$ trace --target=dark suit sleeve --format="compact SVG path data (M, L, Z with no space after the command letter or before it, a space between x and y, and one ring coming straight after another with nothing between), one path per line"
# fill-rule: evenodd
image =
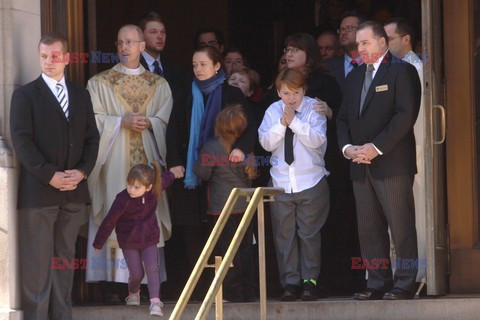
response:
M421 92L421 86L418 74L415 68L409 64L398 64L405 67L398 71L394 89L395 99L395 113L389 122L381 132L375 136L372 142L382 153L387 153L394 149L398 142L406 136L412 129L417 118L420 106Z
M241 136L237 140L234 144L232 148L238 148L246 155L250 154L253 150L256 138L258 125L257 127L254 113L253 112L252 107L239 88L229 86L229 95L228 100L225 101L228 103L239 103L242 105L247 118L247 127Z
M14 91L11 104L10 119L11 135L14 149L19 160L28 172L29 172L42 182L43 184L48 185L57 170L56 164L49 163L37 147L35 142L33 122L33 103L32 99L34 99L33 94L29 94L25 89L20 88Z
M336 119L338 115L342 100L342 94L339 86L337 82L333 77L329 76L329 81L326 81L325 86L325 91L326 95L325 100L330 108L332 109L332 120Z
M81 160L77 167L77 169L83 170L87 175L92 171L95 165L98 153L99 143L99 133L97 128L91 100L89 92L86 90L82 90L84 93L84 99L86 99L87 113L87 125L86 132Z
M338 144L341 152L344 146L351 143L351 139L350 135L348 115L348 102L349 96L348 87L348 80L345 86L345 90L343 99L341 104L340 109L336 118L337 136Z
M176 90L177 94L173 97L174 103L167 127L166 134L167 157L166 155L167 167L169 168L177 166L186 166L180 154L180 146L182 142L182 126L183 120L185 116L187 99L186 100L185 96L187 94L186 90Z

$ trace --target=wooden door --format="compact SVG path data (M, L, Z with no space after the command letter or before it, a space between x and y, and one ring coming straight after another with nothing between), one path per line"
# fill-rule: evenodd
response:
M447 132L446 139L447 189L450 254L450 275L449 279L450 293L480 293L480 277L478 273L478 266L480 262L480 251L478 198L479 146L480 142L478 118L480 106L480 101L475 102L475 96L480 84L475 78L478 74L478 52L475 52L475 40L480 35L479 28L479 11L480 0L445 1L444 2L444 17L446 96Z
M447 241L446 187L445 170L445 137L444 86L444 74L443 17L444 8L441 1L431 0L422 0L422 38L424 70L424 84L423 91L424 109L424 139L423 143L424 149L425 195L425 230L420 230L417 224L417 233L424 232L426 241L425 245L427 261L427 294L432 295L447 294L447 258L448 254ZM422 213L417 211L417 215Z

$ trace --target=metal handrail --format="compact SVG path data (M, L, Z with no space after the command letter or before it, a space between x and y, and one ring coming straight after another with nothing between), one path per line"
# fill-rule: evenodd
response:
M259 203L262 208L262 220L263 218L263 196L272 196L284 193L283 188L270 188L260 187L258 188L234 188L231 193L210 235L179 299L169 319L170 320L180 320L181 316L196 285L219 238L222 231L238 198L242 196L248 197L253 195L245 212L229 247L203 302L195 319L202 320L206 319L214 299L223 281L237 251ZM261 293L261 312L266 314L266 295ZM265 284L261 283L261 287L265 288ZM265 276L262 280L265 281Z

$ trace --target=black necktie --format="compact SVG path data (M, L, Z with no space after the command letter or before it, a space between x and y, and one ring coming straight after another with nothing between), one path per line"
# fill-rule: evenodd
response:
M350 63L353 67L353 69L357 68L358 66L358 62L356 60L352 59Z
M286 128L285 137L285 162L289 165L291 165L294 160L293 145L293 138L294 134L292 130L288 127Z
M285 139L284 144L285 142L284 148L284 152L285 162L289 165L293 164L294 159L293 144L293 140L294 134L292 130L287 126L285 134ZM297 111L295 111L295 114L297 114Z
M364 103L366 96L371 84L373 77L374 66L372 64L368 64L367 67L364 81L361 94L360 112L362 111Z
M153 64L154 68L154 73L163 77L163 72L159 65L158 61L155 60Z

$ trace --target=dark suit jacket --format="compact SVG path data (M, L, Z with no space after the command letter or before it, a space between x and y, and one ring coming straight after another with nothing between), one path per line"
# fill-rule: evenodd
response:
M336 56L332 58L325 61L325 65L329 71L330 71L332 76L334 76L342 92L343 93L344 93L345 83L345 74L344 59L344 55L340 55L342 56Z
M416 161L415 142L413 127L419 112L421 93L420 81L415 67L398 59L392 61L391 54L387 53L374 77L366 97L363 109L359 116L361 92L365 76L366 65L364 64L351 72L346 79L344 96L337 122L337 127L339 147L343 148L346 144L361 145L371 142L383 153L372 160L370 167L370 172L373 177L379 178L416 173ZM350 168L352 179L357 180L364 178L366 165L351 163Z
M164 77L168 83L172 92L174 100L176 95L178 95L178 91L183 89L187 84L187 73L182 70L177 66L168 60L162 57L161 62L163 69ZM146 61L141 54L140 64L148 71L150 71L149 67Z
M68 122L56 98L41 76L34 81L15 90L12 97L10 116L11 136L16 155L21 163L18 199L18 208L34 208L61 205L69 202L78 203L85 203L90 201L87 185L87 181L81 181L76 190L61 192L48 184L56 171L62 171L70 169L81 169L88 175L92 170L95 164L99 145L99 134L97 129L90 97L87 90L66 81L69 99L69 119Z

